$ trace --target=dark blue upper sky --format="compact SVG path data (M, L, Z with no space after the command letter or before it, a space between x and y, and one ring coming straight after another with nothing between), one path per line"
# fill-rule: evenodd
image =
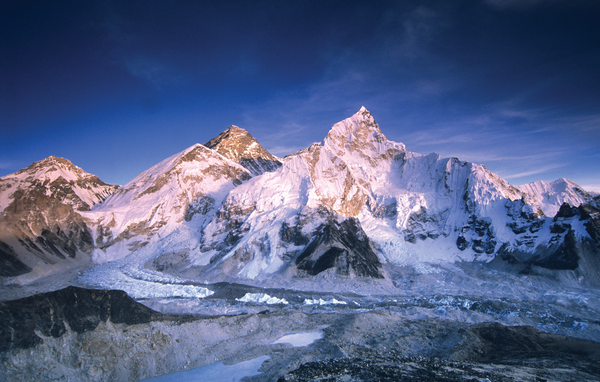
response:
M196 143L206 142L233 123L248 130L271 152L281 157L323 139L332 124L355 113L363 105L371 111L387 138L405 143L410 151L454 156L481 164L515 184L566 177L590 190L600 190L600 0L567 0L309 1L21 1L3 1L0 10L0 177L51 155L64 157L107 182L123 184L157 162Z

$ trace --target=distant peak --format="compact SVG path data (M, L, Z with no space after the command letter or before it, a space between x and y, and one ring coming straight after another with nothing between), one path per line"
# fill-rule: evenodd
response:
M28 170L37 169L54 166L55 165L61 165L66 168L72 170L80 169L67 159L52 155L39 161L33 163L28 167L23 170Z
M260 159L266 161L276 163L281 163L273 156L264 149L248 131L232 124L224 131L216 137L204 144L204 146L215 151L225 157L248 168L244 163L250 160Z
M362 107L358 110L357 114L370 114L370 113L364 106L360 106Z
M48 157L33 163L27 167L16 172L12 175L20 176L23 173L27 179L36 179L40 180L49 179L52 181L61 177L64 179L71 181L86 179L94 182L97 181L103 185L114 187L99 180L97 176L86 172L67 159L52 155Z

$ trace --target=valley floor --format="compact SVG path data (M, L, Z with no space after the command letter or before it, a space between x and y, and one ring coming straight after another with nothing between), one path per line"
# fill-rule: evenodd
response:
M280 285L255 282L251 285L230 282L208 283L161 274L141 266L128 268L123 264L111 263L44 280L24 286L2 286L1 300L10 300L71 284L95 289L122 289L138 301L156 311L171 315L184 315L192 320L156 320L149 323L133 325L102 323L94 330L82 333L69 332L58 338L43 337L43 344L27 349L13 349L1 354L3 376L8 380L141 380L161 375L168 380L186 381L185 375L167 374L209 365L254 365L241 373L226 375L231 381L246 375L248 381L359 381L420 380L537 381L600 380L600 292L593 287L584 288L551 275L528 275L516 274L491 264L422 265L418 267L388 267L386 281L354 280L342 285L324 278L317 284L294 278L285 289Z

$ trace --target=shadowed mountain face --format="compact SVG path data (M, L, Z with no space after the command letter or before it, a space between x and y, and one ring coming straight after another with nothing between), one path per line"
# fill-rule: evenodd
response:
M32 269L20 261L17 255L11 247L5 243L0 242L0 276L8 277L21 275L30 272Z
M358 220L351 218L339 223L334 221L320 226L315 232L310 243L296 259L297 268L313 276L330 269L337 275L344 276L355 275L360 277L383 278L381 271L382 265L373 250L368 238L360 226Z
M56 338L61 336L67 332L68 328L78 333L94 330L100 323L109 320L113 323L124 323L130 325L149 322L163 316L136 302L121 291L93 290L74 287L68 287L58 291L35 295L27 298L4 302L0 302L0 351L4 351L17 348L26 349L42 343L42 339L36 332L43 336Z

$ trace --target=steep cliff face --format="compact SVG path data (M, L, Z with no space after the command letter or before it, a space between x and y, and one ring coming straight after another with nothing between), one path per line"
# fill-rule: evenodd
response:
M540 269L573 271L579 280L595 284L599 284L600 266L600 210L597 203L598 197L576 207L564 202L553 218L548 218L533 216L521 216L520 223L512 225L516 238L514 243L505 243L498 253L500 258L520 268L522 273L539 273Z
M55 157L49 157L13 174L0 178L0 260L4 266L0 272L1 276L17 276L30 272L34 267L54 264L68 266L89 258L94 246L90 228L80 213L101 202L119 187L104 183L95 176L87 173L67 160Z

